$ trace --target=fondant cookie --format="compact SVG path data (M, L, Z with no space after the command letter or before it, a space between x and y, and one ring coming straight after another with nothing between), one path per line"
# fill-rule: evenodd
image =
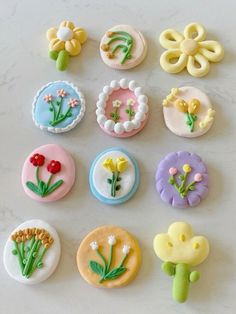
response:
M4 249L3 260L5 268L9 275L14 279L25 284L37 284L47 279L55 270L59 261L61 252L60 241L56 230L47 223L41 220L36 219L24 222L13 231L7 241Z
M213 110L210 100L207 95L200 90L194 87L186 86L187 87L173 88L170 94L164 99L163 104L163 109L164 119L167 127L175 134L179 136L187 137L191 138L200 136L206 133L211 127L213 123L215 114L215 110Z
M97 156L93 162L90 171L89 178L89 182L91 190L94 196L102 202L111 205L115 205L120 204L129 200L133 196L137 189L139 185L140 179L139 167L136 161L126 150L119 148L111 148L104 151Z
M210 70L210 62L219 62L223 58L224 54L224 50L222 46L216 41L210 40L205 41L206 35L206 31L202 25L198 23L191 23L185 27L183 35L174 29L168 29L162 32L160 36L160 43L163 48L168 49L161 55L160 62L161 66L166 72L171 73L177 73L182 71L186 67L187 70L192 76L199 77L205 76Z
M96 113L97 117L97 121L101 128L108 134L115 137L120 137L124 138L132 136L142 130L146 123L148 118L148 113L149 109L148 104L148 98L143 92L141 87L138 87L135 81L129 81L125 79L121 79L120 81L113 80L110 84L105 86L99 95L99 99L97 102L97 108Z
M23 166L22 175L22 183L25 191L28 196L35 200L43 202L48 202L55 201L65 196L73 186L75 178L75 165L71 156L61 146L54 144L50 144L41 146L34 150L27 158Z
M161 199L174 207L182 208L193 207L199 204L201 200L205 198L208 193L208 174L206 166L198 155L183 151L170 153L159 163L156 175L156 190L160 193Z
M36 126L43 130L46 130L53 133L59 133L66 132L72 129L80 122L84 115L85 111L85 100L83 94L72 84L68 82L64 81L54 81L56 82L51 82L41 88L37 93L34 99L32 107L32 114L33 120Z
M63 71L67 69L69 62L69 56L75 56L79 54L81 50L81 45L86 42L87 38L87 33L83 28L77 27L70 21L62 21L58 28L53 27L48 30L46 35L49 42L49 54L50 58L56 61L56 68L61 71Z
M146 55L147 51L147 45L144 36L138 31L128 25L117 25L108 30L105 34L101 40L100 47L100 52L103 62L112 68L124 70L132 68L140 64L144 59Z
M78 269L81 275L88 283L98 287L112 288L125 286L133 280L139 270L141 262L141 253L139 245L136 239L129 233L125 230L115 226L103 226L94 230L85 237L81 243L77 252L77 263Z
M161 234L157 234L153 242L154 251L159 258L164 262L162 265L162 270L168 275L173 277L172 295L174 300L181 303L187 301L189 287L190 283L195 283L199 278L201 274L197 271L191 271L191 266L195 266L203 262L207 257L209 253L209 244L207 239L202 236L194 236L191 225L184 222L176 222L171 224L167 233Z

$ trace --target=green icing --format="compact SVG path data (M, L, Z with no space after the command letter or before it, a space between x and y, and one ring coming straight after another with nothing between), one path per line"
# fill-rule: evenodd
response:
M118 41L122 41L124 43L122 44L118 44L112 48L112 54L115 54L117 50L121 50L122 51L124 55L120 63L123 64L129 59L132 57L131 52L133 45L133 37L127 32L121 31L117 31L115 32L110 32L112 33L111 38L107 43L108 47L109 46L114 42Z
M69 105L65 113L61 113L63 101L63 97L60 97L58 98L48 102L49 106L50 106L49 109L52 113L52 120L50 121L50 125L54 127L66 119L72 116L72 107L70 106Z
M62 71L66 70L68 66L69 62L69 53L65 50L61 50L63 51L60 51L56 60L56 66L57 70Z
M187 300L190 282L194 283L195 282L200 278L200 273L197 271L191 271L188 265L183 263L173 264L175 263L168 262L164 262L162 265L162 269L167 275L175 277L173 279L172 293L173 299L180 303L182 303L186 301Z
M116 123L118 122L120 118L119 113L119 107L115 107L114 112L111 112L110 115L113 121Z
M194 131L194 124L197 119L197 115L192 114L188 112L186 114L186 123L189 127L191 133L192 132Z
M135 115L135 111L133 110L131 105L128 105L126 111L127 114L128 116L130 122Z
M110 183L111 187L111 196L114 197L116 196L116 191L119 191L121 187L121 185L117 183L123 179L120 176L120 172L116 171L115 170L112 174L112 178L108 178L107 181L109 185Z

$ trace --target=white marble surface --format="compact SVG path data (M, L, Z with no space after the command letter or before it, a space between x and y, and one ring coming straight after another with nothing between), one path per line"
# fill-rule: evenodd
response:
M25 220L35 218L45 219L58 230L62 241L62 256L58 269L51 278L42 284L32 287L25 286L13 281L6 273L0 257L0 314L27 313L66 313L106 314L131 313L231 314L236 312L236 283L235 260L236 256L235 233L235 173L236 169L235 120L236 84L235 59L235 22L236 2L232 0L200 0L196 1L182 0L149 1L133 0L105 0L101 1L77 0L11 0L1 2L0 23L1 34L0 49L0 92L1 98L0 117L1 139L0 180L1 191L0 204L0 251L1 257L5 242L12 229ZM128 229L139 238L143 254L143 264L137 279L127 287L116 290L104 290L91 287L81 278L76 268L75 253L82 238L95 226L113 223ZM198 233L206 234L211 244L211 252L208 260L198 267L202 274L202 279L191 287L189 302L180 305L171 300L171 280L159 270L161 264L152 251L152 240L156 233L166 230L169 224L176 220L185 220L193 224ZM186 24L193 21L199 21L205 25L209 32L208 39L218 39L225 47L225 59L219 64L212 65L209 76L200 79L192 78L186 73L170 75L162 71L159 65L159 57L162 51L157 39L163 28L172 27L182 30ZM143 86L150 99L151 115L149 122L141 134L126 140L107 137L98 127L95 116L95 101L102 87L112 79L119 79L124 76L136 80ZM166 153L177 150L187 150L199 153L209 167L211 185L209 197L195 209L179 210L170 208L162 202L155 190L154 177L157 164ZM34 148L47 143L59 143L72 153L77 165L77 181L71 193L61 201L53 204L42 204L35 202L26 196L20 182L21 168L25 158ZM103 205L91 195L88 185L88 173L91 162L99 151L112 146L123 146L136 157L140 165L142 176L140 188L134 198L122 206L112 207ZM83 90L87 100L87 113L81 125L67 134L56 135L44 133L34 126L31 117L31 104L36 90L48 81L63 79L74 82ZM161 109L161 101L171 88L186 84L192 84L208 93L217 111L217 118L210 132L201 138L192 140L175 137L164 125ZM120 72L109 68L101 61L98 48L99 40L107 28L120 23L128 23L140 29L147 38L149 49L147 58L140 66L130 71ZM71 60L68 72L60 73L55 70L55 63L48 59L45 32L49 27L57 25L62 19L70 19L86 28L89 33L89 40L84 46L80 56Z

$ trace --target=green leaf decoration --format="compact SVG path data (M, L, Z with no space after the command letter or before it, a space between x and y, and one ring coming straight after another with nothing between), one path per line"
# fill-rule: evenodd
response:
M129 110L129 109L126 109L125 111L128 115L130 111Z
M112 179L108 178L107 181L109 184L112 184Z
M162 267L162 270L167 274L170 276L173 276L175 273L176 265L174 263L170 262L164 262L161 267Z
M189 189L190 191L194 191L196 188L194 186L190 186Z
M54 51L49 51L49 57L54 60L57 60L58 56L58 52Z
M47 189L47 185L44 181L40 180L38 186L38 187L41 192L42 196L44 196Z
M182 181L184 178L184 174L183 176L182 174L177 177Z
M171 176L168 181L169 184L173 185L175 181Z
M121 185L117 185L116 187L116 191L119 191L121 189Z
M103 269L102 265L95 261L89 261L89 267L90 267L92 271L101 276L103 276Z
M12 252L13 255L17 255L17 250L15 249L13 249Z
M42 196L40 191L37 186L38 185L36 185L32 182L31 181L27 181L26 184L26 185L31 191L40 196Z
M119 177L117 178L117 182L121 181L122 179L123 178Z
M45 195L48 195L54 191L62 185L64 181L61 179L59 180L48 188Z
M43 267L43 262L39 262L37 265L38 270L39 269Z
M113 119L115 115L114 113L110 113L110 115Z
M71 111L70 113L69 111L67 114L67 117L71 117L72 115Z
M105 281L106 280L109 279L113 280L117 278L123 274L123 273L128 269L123 266L121 266L113 269L108 273L104 276Z
M51 111L52 113L53 109L52 107L51 107L49 107L49 111Z
M58 53L58 57L56 61L56 68L60 71L64 71L68 67L69 61L69 54L66 50L62 50Z

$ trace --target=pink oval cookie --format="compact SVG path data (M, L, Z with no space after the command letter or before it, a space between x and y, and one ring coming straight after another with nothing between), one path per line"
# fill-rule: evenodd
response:
M99 95L99 99L97 102L97 108L96 113L97 117L97 121L101 128L108 134L115 137L126 138L134 135L143 129L147 121L149 108L147 95L143 94L142 88L138 86L134 80L130 81L124 78L119 81L113 80L110 84L105 86Z
M147 45L144 36L140 32L136 30L132 27L128 25L117 25L108 30L105 34L101 40L100 47L100 52L102 59L104 63L113 68L118 69L129 69L134 67L140 64L144 59L146 55L147 51Z
M73 160L69 153L67 152L60 146L55 144L46 144L48 145L41 146L35 149L27 158L23 166L22 173L22 181L23 187L27 195L33 199L42 202L52 202L62 198L69 192L73 185L75 180L75 165Z

